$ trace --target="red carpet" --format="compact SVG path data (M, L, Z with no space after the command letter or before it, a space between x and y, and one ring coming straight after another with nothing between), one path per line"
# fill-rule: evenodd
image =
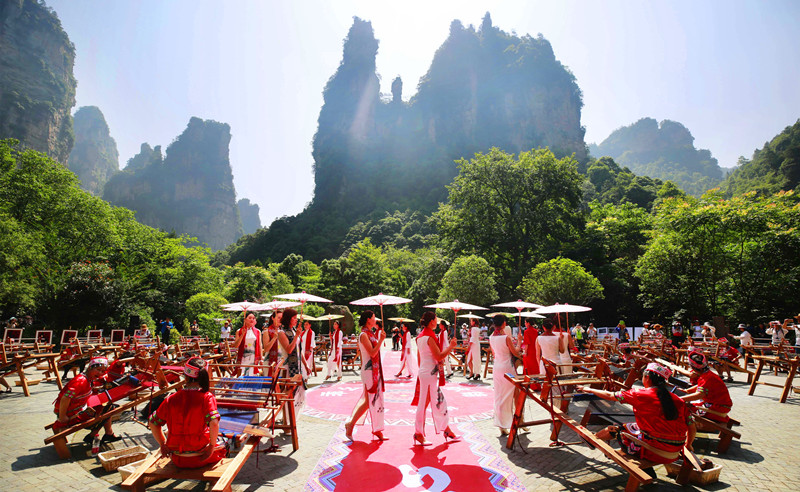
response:
M451 423L484 420L493 416L493 396L491 384L465 381L462 376L455 375L442 389L448 404ZM308 391L306 397L306 404L303 414L329 420L347 421L358 399L361 395L363 386L360 382L325 383ZM410 405L414 394L416 379L399 379L392 377L400 369L399 352L383 352L384 376L386 380L386 392L384 396L386 425L413 425L416 408Z
M413 445L415 407L410 406L414 391L415 379L396 379L392 376L400 369L399 352L383 352L384 374L387 378L385 400L385 435L390 440L382 442L372 440L371 427L368 419L365 425L355 427L354 442L347 441L344 435L344 424L340 426L317 464L304 489L309 492L350 491L367 492L390 491L421 492L486 491L521 491L525 490L508 465L471 422L493 417L493 397L491 384L464 381L463 377L453 376L462 382L448 382L443 389L448 405L451 426L464 438L458 443L445 443L442 434L436 435L428 412L427 438L434 445L425 447ZM307 391L305 415L346 422L362 390L361 382L327 383Z
M446 444L442 435L435 435L431 428L428 432L428 440L434 443L429 447L414 446L412 442L413 427L392 426L385 430L388 441L372 441L370 424L357 427L354 434L355 442L345 441L343 424L339 429L321 458L306 485L305 490L311 492L334 491L360 491L367 492L390 491L422 492L479 491L524 491L524 488L505 462L471 422L454 426L462 436L462 442Z

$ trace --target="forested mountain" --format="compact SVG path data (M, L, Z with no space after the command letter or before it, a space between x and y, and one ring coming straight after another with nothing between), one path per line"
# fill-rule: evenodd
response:
M740 158L739 164L727 178L721 187L731 196L739 195L752 191L756 191L763 195L772 194L782 190L796 190L800 182L800 119L792 126L787 127L769 142L765 143L763 148L755 151L750 160Z
M226 124L192 117L184 132L168 148L162 161L160 146L154 149L143 143L140 154L130 160L126 168L112 177L105 186L103 198L113 204L135 211L137 220L153 227L197 237L200 241L215 249L224 248L242 236L242 225L239 215L229 158L230 127Z
M55 13L43 4L34 0L5 0L0 3L0 138L13 138L19 140L23 146L46 153L63 164L67 162L74 140L70 110L75 103L76 80L73 75L74 48Z
M242 223L243 231L246 234L251 234L257 231L261 226L259 214L259 207L256 203L251 203L249 199L245 198L238 201L237 205Z
M83 189L97 196L101 196L105 185L112 175L119 171L119 158L116 143L110 134L108 126L100 109L94 106L86 106L78 109L74 116L75 145L68 159L68 166L78 177Z
M634 174L672 181L687 193L697 196L718 185L723 176L721 168L708 150L695 148L693 143L694 139L688 129L678 122L663 120L660 124L653 118L642 118L634 124L617 129L599 145L589 145L589 151L594 157L610 156L621 166L629 168Z
M341 64L324 89L324 99L313 144L315 191L311 204L298 216L281 218L252 236L245 237L229 250L231 261L278 261L293 252L315 261L340 255L345 236L355 223L380 219L388 212L411 210L429 214L447 197L446 187L457 174L455 160L495 146L514 153L547 146L559 156L574 154L580 161L586 158L583 129L580 124L582 97L572 73L557 60L549 42L541 37L511 35L493 26L488 13L479 29L453 21L448 38L437 51L429 69L409 102L402 101L403 82L399 77L393 81L391 99L381 97L375 59L379 44L369 22L355 18L344 44Z

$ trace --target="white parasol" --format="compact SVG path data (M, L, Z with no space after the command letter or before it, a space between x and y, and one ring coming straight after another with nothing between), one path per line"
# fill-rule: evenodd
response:
M451 309L455 312L455 317L457 318L459 310L489 310L483 307L461 302L456 299L449 302L439 303L423 306L425 307L439 309Z
M568 319L568 313L586 312L592 310L591 308L577 305L572 305L567 303L561 304L556 303L556 304L536 309L534 313L543 314L557 314L557 320L559 325L559 329L561 329L560 322L560 313L565 313L566 317L567 329L569 324Z
M519 299L516 301L508 302L497 304L492 305L492 307L507 307L516 308L518 312L518 326L522 327L521 320L521 313L523 309L535 309L545 307L538 304L527 302Z
M376 305L380 306L381 314L381 318L383 318L383 305L394 305L412 302L413 300L397 296L385 295L380 293L377 295L367 297L350 302L350 304L357 305Z
M303 291L299 293L284 294L282 295L274 295L273 297L292 300L300 302L301 308L301 315L303 312L304 304L307 302L325 302L330 303L334 301L317 296L309 294Z

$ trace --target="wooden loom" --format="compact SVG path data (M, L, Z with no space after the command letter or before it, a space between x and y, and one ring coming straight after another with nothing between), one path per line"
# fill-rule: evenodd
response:
M226 458L212 465L191 469L179 468L174 465L169 457L162 457L159 449L150 456L122 483L122 487L138 492L145 490L147 486L169 479L182 480L198 480L212 483L212 491L230 492L232 483L248 459L256 450L263 437L273 437L273 430L283 428L276 423L277 417L288 409L291 413L292 438L294 449L297 450L297 437L293 401L284 391L292 391L293 383L266 377L251 376L240 378L221 378L212 381L213 391L217 397L218 409L221 415L220 434L243 443L238 453L233 458Z

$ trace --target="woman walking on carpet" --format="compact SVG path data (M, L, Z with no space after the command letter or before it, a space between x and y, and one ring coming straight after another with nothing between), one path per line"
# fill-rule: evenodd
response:
M411 334L407 325L403 322L402 327L401 341L402 343L401 360L402 364L400 369L395 376L397 378L403 377L402 374L404 370L408 370L408 376L404 377L410 378L414 377L415 360L411 355Z
M371 422L373 435L380 441L386 440L382 433L384 426L384 381L382 372L381 357L380 351L385 337L385 331L376 329L376 318L374 312L367 310L360 317L361 334L359 338L359 348L362 362L361 373L361 378L363 385L363 392L352 413L349 421L345 424L346 436L348 440L353 441L353 431L356 423L363 424L368 409Z
M341 330L341 323L338 321L334 321L333 325L334 329L330 336L331 349L328 355L327 366L327 373L325 380L331 379L332 374L337 377L337 381L341 381L342 377L342 355L343 333Z
M430 404L435 431L438 435L443 429L445 440L459 441L461 436L456 436L449 426L449 419L446 400L440 388L445 382L442 360L446 358L456 345L456 339L451 340L448 346L442 349L437 343L437 338L433 330L437 322L435 314L431 311L424 313L420 323L423 329L417 338L418 354L420 362L417 383L417 391L411 405L417 405L415 424L414 445L428 446L432 443L426 440L424 428L427 408Z

